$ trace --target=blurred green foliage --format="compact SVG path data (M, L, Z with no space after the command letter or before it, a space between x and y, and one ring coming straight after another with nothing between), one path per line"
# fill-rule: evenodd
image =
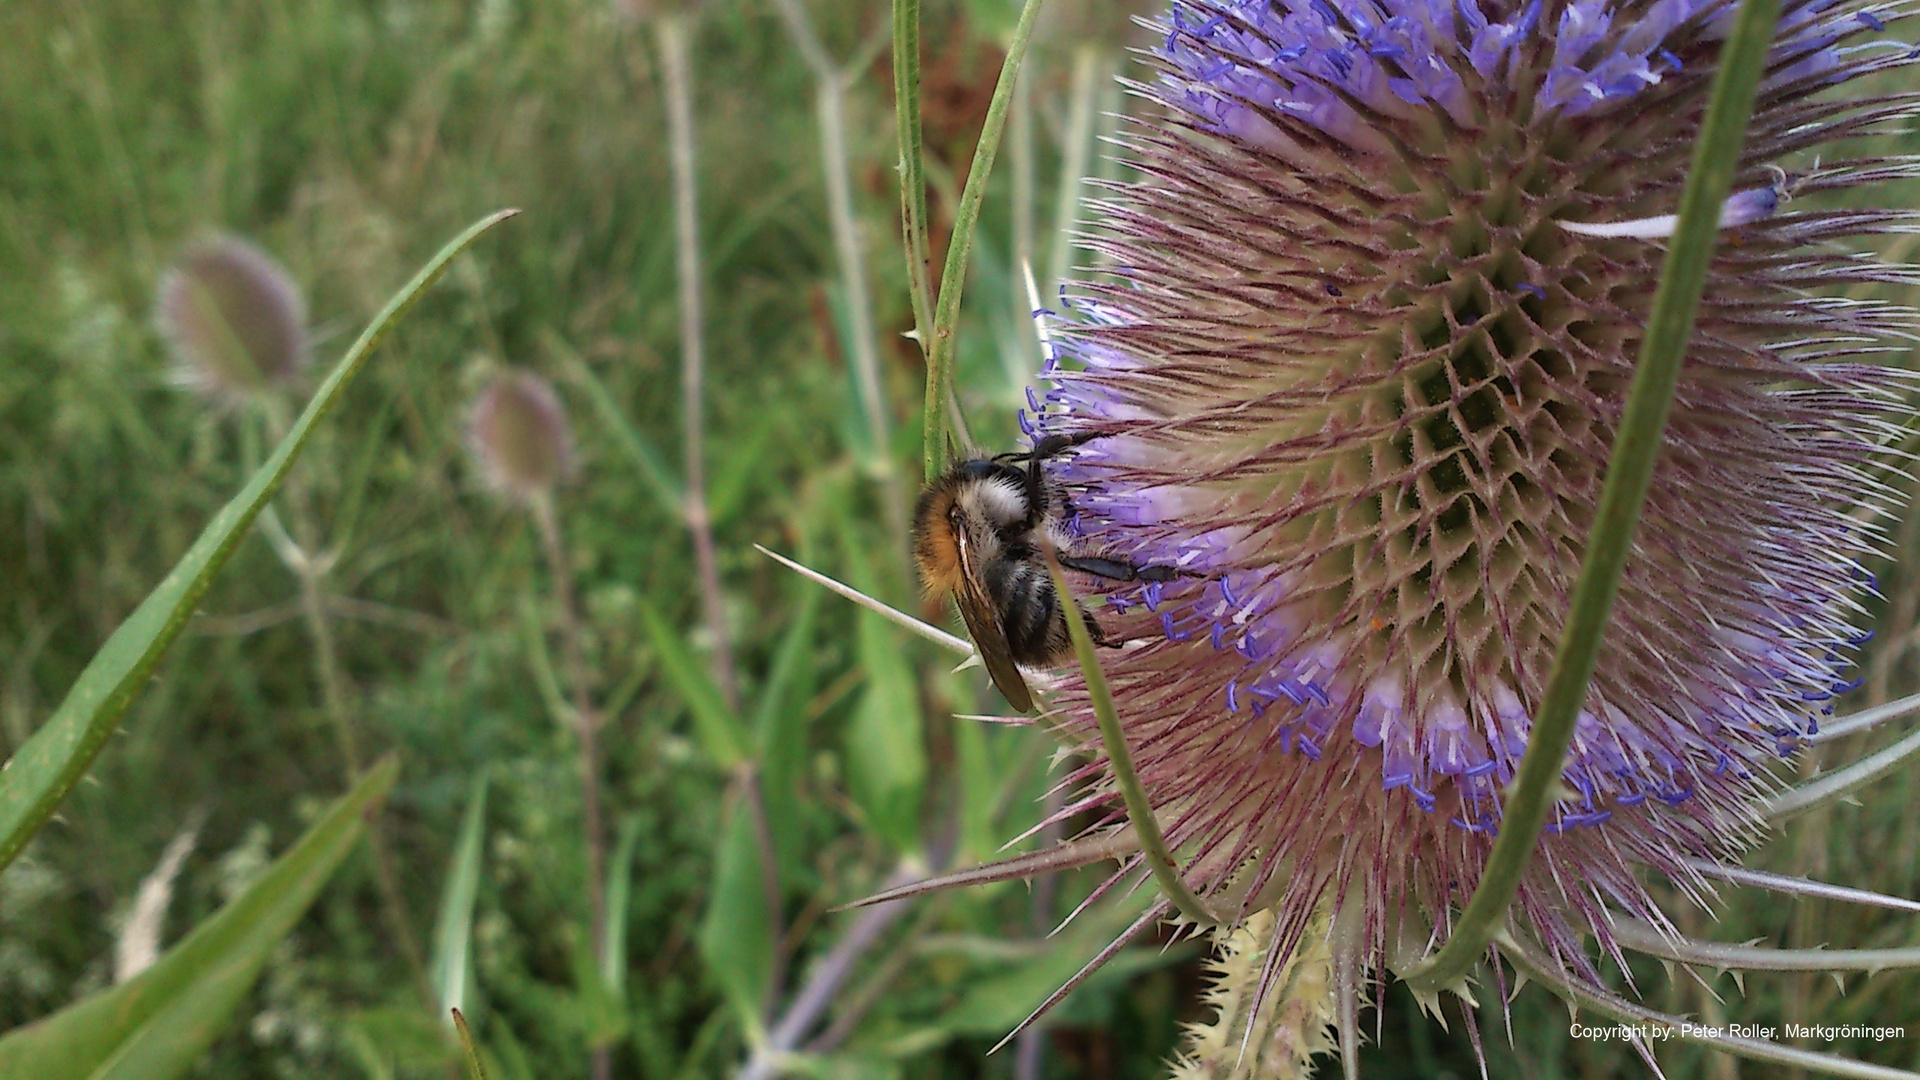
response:
M213 229L247 235L284 262L307 293L322 371L413 269L459 227L502 205L525 211L465 258L394 333L308 449L282 507L300 544L338 554L321 596L349 717L365 753L395 750L404 770L377 824L409 932L439 978L410 970L365 846L287 941L198 1075L215 1078L446 1076L461 1054L433 999L469 948L463 999L490 1076L507 1080L588 1075L592 1046L607 1047L614 1075L656 1079L732 1075L859 915L825 910L871 891L898 869L983 860L1040 821L1052 745L1034 731L950 720L991 700L929 645L802 582L752 550L762 542L922 615L889 516L848 359L847 314L825 207L813 79L770 3L713 2L690 15L707 335L707 486L739 687L717 686L684 522L673 218L658 54L647 0L14 1L0 9L0 751L10 755L45 718L99 646L246 478L257 416L210 406L176 386L150 316L157 277L182 245ZM110 982L113 939L162 847L201 813L206 823L176 887L163 939L170 944L242 890L348 783L299 580L266 541L248 539L60 817L0 879L0 1029L24 1024ZM1051 940L1039 936L1099 883L1097 871L1031 890L1001 886L919 903L860 953L809 1037L826 1043L792 1065L815 1076L1013 1076L1020 1051L984 1052L1137 911L1137 899L1098 904ZM1028 115L1011 126L981 227L957 367L976 439L1005 444L1032 351L1015 252L1051 263L1058 169L1071 157L1075 63L1118 71L1125 12L1061 0L1035 38ZM489 499L461 448L467 402L489 376L509 366L542 371L569 405L583 470L559 495L589 697L598 707L614 957L593 956L565 631L531 518ZM853 185L875 301L894 470L912 475L921 377L899 260L884 3L809 4L826 51L857 63L846 99ZM1142 943L1053 1014L1040 1076L1154 1077L1198 1006L1197 950ZM996 0L926 4L926 128L937 254L1017 8ZM1905 776L1877 787L1867 805L1814 814L1757 861L1906 896L1920 891L1920 799ZM1920 1010L1909 976L1865 980L1755 976L1724 1010L1738 1020L1905 1023L1915 1038L1832 1049L1909 1068L1920 1054ZM1609 1076L1641 1069L1619 1045L1569 1041L1562 1007L1532 990L1513 1004L1513 1050L1490 987L1480 1020L1493 1076ZM1915 931L1883 914L1732 890L1725 912L1682 924L1706 936L1869 946L1913 943ZM1477 1074L1458 1016L1445 1033L1395 991L1365 1071L1379 1077ZM1892 631L1868 692L1883 699L1915 685L1907 650L1920 586L1893 564L1882 574ZM1682 1012L1706 1008L1697 985L1635 969L1649 1002ZM1667 1046L1669 1075L1716 1075L1697 1049Z

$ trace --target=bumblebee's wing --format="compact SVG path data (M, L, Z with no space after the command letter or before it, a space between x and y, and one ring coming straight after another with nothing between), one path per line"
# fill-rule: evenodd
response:
M1001 628L997 612L986 592L979 572L978 553L973 550L964 530L955 531L961 566L960 583L955 593L955 599L976 648L992 681L1016 711L1025 714L1033 711L1032 695L1012 659L1010 647Z

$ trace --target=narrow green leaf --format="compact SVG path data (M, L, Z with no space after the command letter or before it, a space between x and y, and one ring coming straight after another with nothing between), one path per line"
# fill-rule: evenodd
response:
M511 1025L501 1024L495 1026L490 1035L494 1050L484 1059L491 1061L494 1069L510 1080L541 1080L535 1073L524 1047L514 1035Z
M732 807L719 848L708 903L697 938L710 972L743 1023L757 1024L771 986L773 944L758 842L751 817L743 804Z
M621 822L612 856L607 866L606 902L605 907L607 922L603 953L598 959L601 977L605 988L618 999L624 997L627 962L627 928L631 893L634 853L641 833L642 821L637 817L628 817Z
M703 667L691 653L682 634L668 623L643 595L637 605L642 626L665 674L692 713L697 735L713 764L722 769L730 769L744 759L745 752L737 721Z
M342 1044L362 1070L368 1080L396 1080L395 1071L371 1035L357 1022L350 1021L344 1025L340 1038Z
M483 765L472 782L465 815L454 850L436 924L430 967L430 979L441 1008L456 1015L467 1006L471 974L471 929L481 871L489 773Z
M395 410L394 398L388 397L382 399L366 426L366 433L350 465L341 470L339 488L341 495L336 509L329 519L329 532L333 545L342 549L350 549L366 504L376 464L383 453L391 452L386 429Z
M164 1080L184 1074L212 1040L224 1030L234 1008L244 998L277 943L291 930L361 835L367 813L390 790L399 768L391 757L374 767L243 893L193 931L151 967L132 980L96 994L0 1038L0 1076L44 1080Z
M1585 704L1587 688L1657 458L1705 279L1718 238L1720 212L1737 170L1755 94L1774 35L1782 0L1742 0L1715 74L1711 96L1680 203L1677 225L1662 271L1586 551L1552 669L1485 873L1443 948L1403 976L1417 995L1456 987L1506 924L1507 913L1553 801L1549 791L1560 782L1577 715Z
M9 864L90 766L125 712L257 516L277 490L314 431L391 326L478 236L517 211L507 210L480 219L443 248L388 303L328 375L290 431L243 489L218 513L172 570L99 649L53 715L0 770L0 868Z
M924 343L927 353L927 378L923 417L924 442L923 464L928 481L944 471L950 454L946 405L952 394L952 359L955 350L959 312L973 236L1005 126L1015 87L1042 0L1026 0L1013 32L957 208L932 321L932 340ZM900 8L896 6L896 43L899 39Z
M459 1038L463 1049L468 1080L489 1080L468 1025L459 1008L455 1007L450 1009L450 1016Z
M571 990L561 999L556 1019L563 1018L570 1033L577 1032L579 1041L590 1048L611 1047L626 1035L628 1024L628 1011L622 1001L605 986L600 969L600 956L595 954L586 935L575 935L568 951L573 983Z

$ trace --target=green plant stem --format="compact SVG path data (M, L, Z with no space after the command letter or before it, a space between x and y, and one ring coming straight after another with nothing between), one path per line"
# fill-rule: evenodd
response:
M314 648L315 662L322 687L323 705L338 740L350 782L358 782L365 770L355 735L330 620L326 612L327 597L321 579L321 568L309 564L299 571L303 622ZM433 1007L435 1000L383 826L384 816L376 816L369 820L365 835L383 913L418 993Z
M890 535L904 537L908 534L908 514L891 453L892 439L882 386L876 331L865 261L856 215L846 134L845 93L858 73L856 68L836 66L821 43L800 0L772 0L816 81L816 101L829 221L840 271L848 324L849 356L866 421L870 443L867 464L879 487Z
M1180 913L1202 926L1215 927L1231 921L1214 913L1186 884L1160 830L1153 808L1135 771L1128 746L1085 619L1051 551L1047 562L1097 721L1112 772L1135 832L1141 853L1162 892Z
M572 696L572 719L578 744L591 949L597 965L606 953L607 919L604 873L606 855L597 745L600 718L592 703L580 623L572 589L570 561L550 495L543 494L530 506L549 568L559 622L563 654ZM608 1080L611 1076L611 1055L607 1045L592 1046L590 1068L593 1080Z
M675 207L677 269L682 359L684 515L694 550L698 586L709 636L714 682L730 709L738 711L738 694L729 634L726 625L704 479L704 320L695 169L689 29L683 16L666 14L658 20L657 29L668 124Z
M1713 82L1711 97L1681 199L1677 226L1664 265L1603 488L1595 522L1549 680L1483 877L1444 947L1403 976L1416 995L1457 986L1501 930L1544 823L1596 662L1603 634L1654 467L1718 233L1720 209L1732 185L1756 91L1779 18L1780 0L1743 0Z
M709 639L712 680L730 715L739 716L740 702L704 479L704 321L696 191L691 59L688 25L680 15L665 15L657 23L666 101L675 203L676 238L682 346L685 517L695 555L697 582ZM784 910L778 863L755 761L742 760L735 771L743 811L750 815L764 885L771 940L781 941ZM774 963L774 986L783 973L784 957ZM605 1078L595 1057L596 1080ZM596 953L604 940L596 934Z
M534 502L531 509L549 568L572 703L572 717L578 744L587 863L586 868L592 948L596 960L603 954L606 935L605 891L604 886L605 842L601 808L597 734L599 718L591 700L581 630L571 582L570 562L551 498L543 495Z
M901 193L901 216L911 304L915 320L915 334L924 357L928 353L932 326L932 310L929 281L931 256L924 170L920 94L920 0L893 0L892 40L895 111Z
M758 761L747 757L737 766L735 781L738 790L741 810L748 814L754 837L764 903L768 913L769 938L774 943L767 982L767 997L763 1004L763 1020L772 1021L779 990L786 977L789 950L785 946L785 912L778 855L768 815Z
M959 312L973 235L1007 120L1014 89L1043 0L1026 0L1011 39L957 208L933 316L931 341L922 338L927 353L927 382L923 413L924 439L923 455L926 478L932 479L945 469L951 452L945 403L952 397L952 363L956 344ZM900 43L900 4L896 4L896 48ZM917 86L914 99L914 127L918 127ZM898 51L896 55L896 92L900 84ZM906 99L896 97L901 109L906 107ZM917 7L914 34L917 44Z
M290 473L282 489L300 538L288 534L270 503L258 521L271 547L299 583L301 620L310 643L322 702L349 784L357 782L364 773L364 761L354 721L348 680L340 661L328 611L330 597L325 584L337 560L335 554L314 555L318 544L304 482L298 472ZM368 821L366 839L383 916L417 992L431 1011L438 1003L404 897L380 816ZM285 437L288 420L274 399L257 418L269 440L276 443ZM250 472L258 467L259 431L249 422L242 440L244 464Z

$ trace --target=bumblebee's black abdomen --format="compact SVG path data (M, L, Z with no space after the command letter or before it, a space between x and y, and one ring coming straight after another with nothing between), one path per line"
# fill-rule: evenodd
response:
M1067 639L1056 592L1045 567L1030 560L1009 560L993 562L986 567L984 585L1001 617L1001 627L1012 657L1017 663L1045 667L1055 661L1064 650Z

